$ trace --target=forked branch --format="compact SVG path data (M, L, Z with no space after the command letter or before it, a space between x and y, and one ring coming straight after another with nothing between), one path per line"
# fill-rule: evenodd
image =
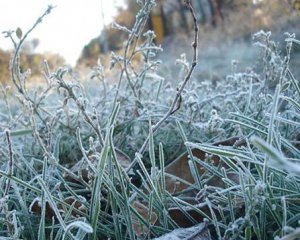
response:
M185 2L192 16L194 25L194 40L192 44L193 52L193 58L191 66L189 70L184 79L183 83L178 87L177 92L168 111L165 114L156 124L152 126L152 130L154 134L170 116L180 109L181 101L181 95L186 85L189 81L195 68L197 64L198 52L198 32L199 30L197 24L197 20L196 15L194 9L190 0L185 0ZM142 155L145 151L148 145L149 139L149 137L147 137L142 146L137 154ZM137 161L136 156L135 158L127 169L127 173L136 165Z

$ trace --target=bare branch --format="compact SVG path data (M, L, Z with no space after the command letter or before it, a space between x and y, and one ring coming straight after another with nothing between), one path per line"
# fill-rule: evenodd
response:
M186 85L189 81L195 68L197 64L198 52L198 32L199 30L197 24L197 20L195 12L190 0L186 0L185 2L193 18L194 28L194 40L192 44L193 52L193 57L192 64L187 74L184 79L183 83L181 85L177 90L177 92L168 111L165 114L156 124L152 126L152 130L154 134L170 116L180 109L181 101L181 95ZM148 145L149 139L149 137L147 137L139 151L138 154L142 155L145 151ZM132 168L136 165L137 161L136 157L132 162L130 166L125 170L128 174Z

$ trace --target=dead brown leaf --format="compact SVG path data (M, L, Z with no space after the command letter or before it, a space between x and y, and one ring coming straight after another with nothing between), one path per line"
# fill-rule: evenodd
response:
M176 229L173 231L160 237L155 239L156 240L182 240L186 239L191 240L210 240L211 238L211 236L206 223L201 223L197 225L189 228L184 228Z
M177 179L181 179L191 184L194 184L195 182L191 172L190 169L188 162L190 159L188 153L186 152L173 161L172 163L167 166L166 165L165 172L169 175L167 176L166 177L166 188L169 193L174 194L181 192L183 190L187 189L189 185ZM205 159L205 155L206 153L201 150L197 149L192 149L192 154L199 159L203 160ZM200 164L196 164L197 169L200 175L204 174L205 170L201 166ZM219 157L213 155L212 160L212 161L214 165L218 165L219 163Z
M84 212L86 211L86 210L82 203L78 200L73 197L68 197L64 199L64 201L65 203L73 207L74 210L71 212L71 216L76 217L77 217L77 213L76 213L75 209L78 209ZM37 214L41 214L41 199L39 198L35 198L32 202L29 207L29 211L32 213ZM56 215L52 207L49 203L50 202L46 201L46 205L45 216L46 219L51 219L54 217L56 220ZM58 204L57 207L61 213L65 211L64 207L60 204Z
M79 176L86 182L87 182L91 179L92 179L94 174L92 169L90 169L89 165L85 159L82 159L73 166L70 170L73 173ZM131 163L130 159L125 153L120 150L116 148L115 150L118 163L120 164L122 168L126 169L130 164ZM90 161L95 167L96 169L98 159L95 153L88 156L88 157ZM64 179L77 183L79 181L68 175Z
M145 205L142 203L138 201L134 201L132 204L132 206L140 215L147 223L150 220L151 225L154 225L156 222L158 218L156 213L152 211L149 217L149 208ZM133 214L132 213L133 227L133 228L137 236L140 237L145 234L148 234L149 232L149 231L148 227L142 225L137 217Z
M176 194L188 188L189 185L178 179L181 179L193 185L195 182L190 169L188 162L190 160L189 153L185 152L167 166L166 165L165 172L167 175L165 180L166 182L166 190L172 194ZM243 138L239 137L232 137L230 138L216 142L211 145L218 146L225 146L240 145L244 144ZM206 153L199 149L192 149L192 155L197 158L204 161L205 159ZM222 180L217 177L213 177L210 181L208 185L220 187L224 188L224 184ZM215 166L219 165L221 159L217 156L213 155L209 163ZM200 175L202 175L205 173L205 169L199 164L195 164ZM228 178L238 183L238 179L236 179L236 175L231 174ZM226 169L227 165L223 164Z
M207 198L206 193L202 192L195 188L191 187L195 182L189 166L190 157L186 151L165 168L166 177L165 178L167 191L173 195L179 195L179 197L187 199L185 201L193 205L210 217L211 213L205 202L201 200L203 194L205 195L204 198ZM181 227L189 227L193 226L195 222L203 222L203 215L194 209L186 209L185 213L180 209L176 207L171 207L168 211L171 218ZM225 184L221 178L217 176L213 176L206 184L211 191L215 191L216 188L226 188ZM212 145L218 146L221 145L226 146L236 144L240 144L240 140L242 145L242 142L239 137L235 137L222 141L218 142ZM218 167L220 163L224 168L228 168L225 163L221 163L218 156L212 155L207 163ZM197 149L192 149L193 156L202 161L206 161L206 154L204 151ZM239 179L238 175L234 173L228 172L227 177L232 181L238 183ZM198 163L196 163L196 167L200 175L206 174L205 169ZM186 213L195 220L193 222L188 216L187 218ZM208 173L208 176L212 174ZM242 207L239 203L239 207Z

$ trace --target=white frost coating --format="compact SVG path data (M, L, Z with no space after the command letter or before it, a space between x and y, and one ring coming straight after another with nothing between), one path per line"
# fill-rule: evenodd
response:
M40 197L36 197L32 202L29 207L29 212L32 213L33 213L32 209L35 203L36 204L37 203L40 208L41 206L41 198Z
M206 239L206 236L209 237L209 233L207 232L206 225L205 223L202 223L195 226L188 228L182 228L176 229L173 231L158 238L153 239L156 240L185 240L183 239L195 240L199 239L204 240Z

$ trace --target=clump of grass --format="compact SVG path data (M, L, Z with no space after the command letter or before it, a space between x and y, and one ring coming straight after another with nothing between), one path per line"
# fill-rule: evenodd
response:
M76 78L71 68L63 67L52 71L45 61L46 88L39 92L25 88L28 73L21 70L19 63L19 52L26 37L52 10L51 6L24 36L19 32L17 41L12 31L5 34L14 42L15 50L11 65L12 81L16 89L18 104L14 103L5 90L4 100L8 114L1 114L2 139L6 139L0 145L2 160L0 174L1 193L0 235L9 239L141 239L158 237L182 226L169 211L174 208L195 225L202 223L201 228L214 239L295 239L299 234L299 165L299 110L300 86L289 68L290 55L293 44L300 44L292 34L287 36L287 54L278 53L278 45L271 40L271 33L261 32L255 35L257 45L263 49L262 73L249 69L243 73L233 72L225 78L214 84L206 81L197 81L192 75L197 62L197 25L191 2L186 1L195 25L193 44L193 58L191 64L183 56L177 61L186 75L175 89L166 80L167 76L158 75L159 62L156 56L162 49L154 44L155 33L151 31L144 32L143 28L156 1L137 1L141 8L132 29L116 26L129 35L122 57L113 53L111 65L120 75L117 85L107 83L100 61L92 73L102 81L95 85L97 92L88 92ZM190 197L183 193L175 194L167 191L165 166L185 151L189 154L189 166L196 183L192 187L196 193ZM205 153L205 159L200 159L192 152L197 148ZM133 59L138 56L142 59L137 68L133 63ZM196 220L189 210L194 211L201 216L201 220ZM221 159L217 164L211 164L215 155ZM211 185L214 178L219 178L217 184ZM237 62L232 62L234 70Z

